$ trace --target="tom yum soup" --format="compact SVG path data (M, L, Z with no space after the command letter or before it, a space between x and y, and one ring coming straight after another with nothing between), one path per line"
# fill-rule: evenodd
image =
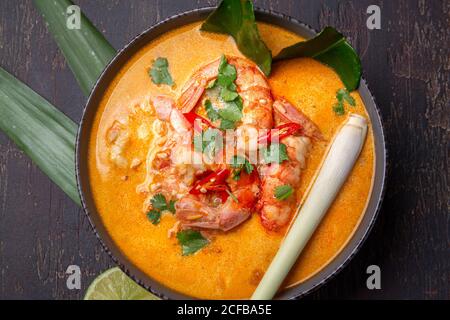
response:
M151 278L181 293L197 298L224 299L250 298L277 251L297 208L302 203L335 134L351 112L369 119L359 94L348 90L339 76L331 67L308 57L288 59L273 64L270 76L263 67L242 54L231 36L201 31L201 23L194 23L172 31L152 42L132 57L112 82L99 107L90 139L89 156L90 183L97 209L111 237L131 262ZM288 287L308 279L331 261L351 237L364 213L372 184L374 169L374 150L373 135L369 125L369 134L360 156L347 182L286 280L283 287ZM262 23L258 25L261 40L276 54L282 49L304 40L297 35L279 27Z

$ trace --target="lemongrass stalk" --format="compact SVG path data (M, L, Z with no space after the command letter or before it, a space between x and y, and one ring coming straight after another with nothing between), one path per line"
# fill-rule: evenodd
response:
M336 197L351 171L355 163L358 158L367 135L367 123L366 119L358 115L352 114L337 134L331 146L316 178L303 205L300 209L294 221L277 253L252 297L252 300L265 300L272 299L276 293L326 213Z

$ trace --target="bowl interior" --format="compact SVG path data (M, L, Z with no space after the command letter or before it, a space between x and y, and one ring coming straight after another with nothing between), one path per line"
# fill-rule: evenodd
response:
M137 37L117 54L107 67L100 77L91 93L84 111L77 138L76 163L77 182L84 209L97 236L105 249L122 270L137 282L151 292L163 298L178 299L191 299L193 298L170 289L150 278L128 260L124 253L119 250L105 228L98 213L93 199L88 176L87 155L90 135L97 109L105 92L113 79L130 58L147 44L161 35L183 25L204 20L213 8L203 8L174 16L150 28ZM366 211L357 229L347 244L332 261L317 273L304 282L283 291L277 295L276 299L290 299L304 295L327 281L348 263L359 248L369 232L375 220L383 195L385 177L386 157L383 129L379 113L373 98L364 80L360 84L359 92L363 100L370 118L374 134L376 163L374 183ZM309 27L289 17L274 13L261 10L257 10L256 14L257 20L277 25L292 31L308 39L317 33Z

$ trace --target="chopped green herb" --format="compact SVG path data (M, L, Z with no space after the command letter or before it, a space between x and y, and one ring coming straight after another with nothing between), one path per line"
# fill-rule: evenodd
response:
M167 209L169 211L173 214L177 213L176 212L175 205L176 201L172 200L170 200L168 204Z
M290 197L293 193L294 190L293 189L290 185L282 185L284 186L279 186L275 188L274 193L276 199L281 201L285 200Z
M211 121L215 121L219 119L220 118L219 114L212 104L210 100L206 100L205 103L205 109L208 117Z
M281 163L284 161L289 160L289 158L287 154L287 146L282 143L277 144L273 143L271 145L263 150L263 156L264 162L268 164L271 163Z
M204 238L200 232L192 230L184 230L177 233L177 237L178 241L182 248L182 255L184 256L191 255L195 253L210 243L208 240Z
M147 216L150 221L155 225L159 224L162 214L163 211L169 211L174 214L175 214L176 210L175 209L175 201L171 200L168 203L164 195L160 194L156 194L151 200L152 210L147 213Z
M158 84L156 85L162 84L166 84L172 86L174 83L168 69L169 65L168 61L166 58L162 58L160 57L155 60L153 64L151 69L149 71L149 75L151 76L153 83Z
M243 101L241 97L239 96L238 98L233 101L241 112L242 112L243 108Z
M235 169L233 173L233 179L237 181L239 180L241 176L242 170L244 170L249 174L251 174L254 170L254 166L245 158L241 156L235 155L232 159L231 167Z
M333 110L337 115L341 115L340 116L345 114L345 111L343 103L337 103L333 106Z
M151 202L153 209L162 210L162 211L166 210L167 206L167 202L165 196L161 194L156 194L151 200Z
M225 56L226 55L222 55L221 60L219 67L219 71L217 80L217 84L221 86L226 88L234 83L234 82L237 78L237 73L236 68L232 65L228 64L227 60Z
M239 108L237 104L233 102L227 102L224 108L223 108L219 110L219 114L222 119L227 120L233 122L239 122L242 117L242 112Z
M353 107L357 105L355 100L346 89L341 89L337 91L336 96L337 102L333 107L333 111L338 115L343 115L345 114L345 110L344 106L346 102Z
M160 223L161 215L161 211L159 211L154 209L150 211L147 214L148 219L150 220L153 225L156 225Z
M223 101L228 102L234 101L238 96L239 96L237 92L236 92L224 87L224 88L221 89L220 96Z
M222 134L218 129L208 128L207 130L201 133L196 133L193 138L194 148L196 151L201 152L207 155L211 158L215 156L223 147L223 138Z
M339 89L336 96L339 101L343 101L344 100L348 102L352 107L356 106L356 102L355 100L346 89Z
M221 122L220 127L220 129L225 130L231 129L235 129L236 125L236 123L235 122L223 119Z
M209 99L205 101L205 108L208 118L212 121L221 120L220 127L221 130L233 129L236 127L236 123L241 120L243 113L242 115L243 104L242 99L237 92L237 88L234 82L237 77L236 68L228 63L225 55L222 55L218 71L218 78L208 84L208 88L218 88L218 97L224 102L225 106L220 109L215 108Z

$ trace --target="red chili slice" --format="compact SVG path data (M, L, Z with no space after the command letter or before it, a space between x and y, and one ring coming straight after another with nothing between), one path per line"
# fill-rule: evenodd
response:
M196 120L198 119L199 120L203 123L209 127L214 128L215 128L208 120L199 115L193 111L186 113L184 115L188 122L194 125Z
M278 137L278 141L280 141L286 137L287 137L294 134L303 128L302 127L301 125L296 123L287 123L277 127L273 130L269 130L266 134L263 135L258 138L258 143L261 144L270 144L277 137Z
M230 170L225 168L217 171L210 174L204 178L196 182L194 186L189 193L194 194L198 194L205 193L209 191L222 191L226 190L225 180L227 179L230 174Z

